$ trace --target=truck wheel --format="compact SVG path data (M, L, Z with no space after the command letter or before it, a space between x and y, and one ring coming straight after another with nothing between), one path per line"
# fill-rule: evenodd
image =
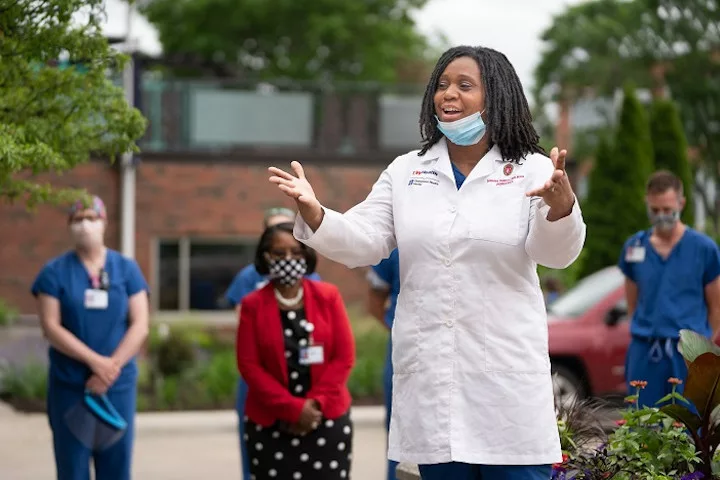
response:
M573 402L584 399L586 395L584 384L576 373L571 369L565 365L553 363L551 366L553 382L553 387L555 402L558 407L562 406L569 407Z

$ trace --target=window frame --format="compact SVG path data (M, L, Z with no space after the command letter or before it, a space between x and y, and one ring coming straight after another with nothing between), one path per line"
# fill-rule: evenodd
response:
M151 267L152 277L151 288L155 294L151 296L151 307L154 314L170 315L194 313L205 315L225 315L233 310L221 310L217 311L207 310L190 310L191 249L191 245L235 245L255 248L258 241L258 236L246 235L218 236L212 236L208 237L195 235L166 236L162 235L153 236L151 244ZM159 306L161 294L160 288L161 261L160 257L161 243L176 243L178 247L178 310L161 310ZM240 265L238 272L244 267Z

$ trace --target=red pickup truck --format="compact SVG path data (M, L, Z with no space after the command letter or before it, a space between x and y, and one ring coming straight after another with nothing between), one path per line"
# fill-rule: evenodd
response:
M565 402L577 397L626 395L624 374L626 352L630 341L629 322L624 291L624 276L618 268L614 266L599 271L583 279L548 306L549 352L554 375L555 394L558 401Z

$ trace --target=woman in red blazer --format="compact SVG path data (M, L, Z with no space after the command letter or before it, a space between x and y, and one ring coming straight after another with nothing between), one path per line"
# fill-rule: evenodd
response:
M239 370L249 387L245 413L245 437L254 479L307 480L332 480L349 478L352 447L352 425L349 414L351 400L346 384L355 359L354 341L344 304L337 288L327 283L304 279L305 275L313 272L317 262L315 252L293 238L292 224L284 223L267 228L260 239L255 258L256 271L270 278L269 284L242 299L237 340L237 361Z

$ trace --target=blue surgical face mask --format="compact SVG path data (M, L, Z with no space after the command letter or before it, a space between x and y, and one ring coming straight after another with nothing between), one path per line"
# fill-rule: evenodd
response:
M478 112L467 117L451 122L443 122L436 116L438 128L446 137L449 141L456 145L463 146L470 146L479 143L483 137L486 130L486 126L482 119L481 114Z
M673 229L679 220L680 214L679 210L672 211L671 213L654 213L648 208L648 217L652 225L658 229L662 231L669 231Z

